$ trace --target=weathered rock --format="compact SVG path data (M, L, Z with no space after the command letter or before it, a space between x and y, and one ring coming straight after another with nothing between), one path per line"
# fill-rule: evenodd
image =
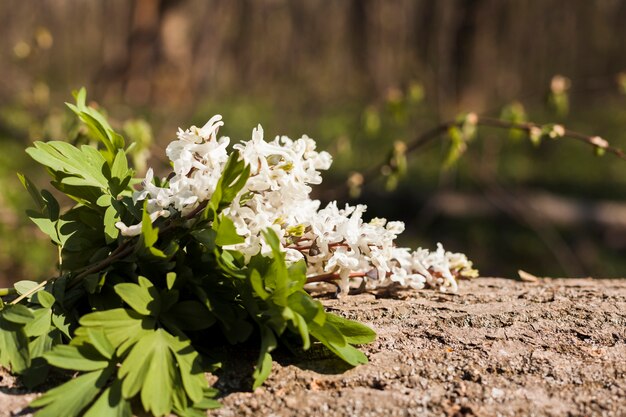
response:
M319 348L296 359L286 353L276 352L273 371L266 384L255 392L241 392L248 384L255 353L251 350L230 351L225 358L231 365L229 371L219 375L216 384L222 390L224 407L209 414L215 416L420 416L424 415L443 416L623 416L626 412L626 280L558 279L529 283L493 278L483 278L470 282L462 282L460 294L452 295L429 291L401 291L394 294L363 294L348 297L342 300L324 299L324 304L335 313L370 324L378 333L378 340L362 348L371 359L368 364L350 370ZM34 395L20 391L5 373L0 387L0 414L5 415L19 411Z

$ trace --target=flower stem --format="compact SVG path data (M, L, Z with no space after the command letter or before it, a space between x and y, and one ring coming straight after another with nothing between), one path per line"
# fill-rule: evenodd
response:
M307 284L311 283L322 282L332 282L342 279L338 273L326 273L328 274L323 274L312 276L307 278L306 282ZM366 276L367 274L363 272L354 272L349 275L350 278L357 278Z
M119 246L105 259L89 267L71 279L70 283L68 284L69 288L73 288L84 278L91 274L101 271L115 262L133 253L133 247L131 244L132 240L126 240ZM183 218L188 220L194 217L207 207L208 202L206 200ZM174 222L170 222L163 227L159 232L160 235L176 226Z

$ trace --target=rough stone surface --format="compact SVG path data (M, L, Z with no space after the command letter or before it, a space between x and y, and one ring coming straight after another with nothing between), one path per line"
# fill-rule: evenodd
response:
M272 374L263 387L254 392L241 391L248 386L255 351L242 349L225 352L230 371L217 376L216 386L222 390L224 407L208 414L214 416L387 416L626 416L626 280L547 279L532 283L483 277L472 282L463 282L459 294L451 295L428 291L353 295L342 300L322 299L329 309L346 317L368 323L378 332L377 341L363 348L371 361L367 364L350 370L318 348L297 359L277 351ZM0 373L0 415L30 415L23 407L37 394L27 393L7 373Z

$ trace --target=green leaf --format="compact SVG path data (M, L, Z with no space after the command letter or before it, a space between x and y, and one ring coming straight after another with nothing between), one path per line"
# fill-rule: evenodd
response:
M217 234L215 240L215 244L219 246L224 246L237 244L245 242L245 238L237 234L237 232L234 223L230 218L225 216L221 216L220 221L215 223L218 225L216 230Z
M18 293L18 294L22 295L29 292L30 291L39 285L39 283L34 281L24 280L14 283L14 287Z
M326 313L326 320L340 331L346 339L347 342L351 344L364 344L372 342L376 339L376 333L369 327L361 323L343 318L331 313Z
M30 147L26 151L33 159L55 172L54 177L58 182L70 185L76 185L106 189L108 185L108 181L101 171L106 161L98 151L91 147L84 145L79 149L72 145L64 142L54 141L44 143L39 141L34 143L34 147ZM57 173L63 173L67 175L61 176Z
M52 365L58 368L81 371L92 371L102 369L109 365L109 360L101 355L93 346L87 344L82 346L64 345L57 345L50 351L44 354L45 359Z
M114 131L103 115L94 108L86 106L86 92L83 87L76 96L76 105L65 103L79 118L87 127L92 137L100 141L104 144L106 150L103 152L110 164L113 162L117 149L122 149L125 145L123 137Z
M10 322L20 324L25 324L31 321L35 317L32 311L23 305L19 304L8 306L1 312L2 318Z
M157 329L141 338L131 350L119 369L119 376L123 378L122 387L122 393L125 398L130 398L140 392L141 401L145 410L151 412L155 415L163 415L169 413L173 406L172 390L176 379L178 370L171 350L174 338L162 329Z
M171 412L173 405L172 392L178 371L174 363L174 359L165 340L166 336L164 331L160 329L156 332L163 338L157 337L154 343L151 347L153 353L151 361L146 373L141 393L141 399L144 409L156 415L164 415Z
M256 269L250 269L250 282L253 289L256 294L263 300L269 299L270 295L264 287L264 284L260 274Z
M167 289L169 290L173 289L176 283L177 278L177 274L174 272L168 272L166 276L166 281Z
M111 344L102 328L87 328L87 333L89 340L93 346L101 355L107 359L112 359L115 349Z
M263 277L266 289L272 289L272 300L277 304L283 306L287 306L287 298L289 294L289 285L291 281L288 270L285 263L285 255L280 249L280 241L273 229L268 229L262 232L266 242L271 246L273 259Z
M330 350L350 365L355 366L369 362L363 353L346 342L345 338L339 330L327 320L324 326L320 326L315 323L309 323L310 333Z
M88 293L93 294L101 291L102 287L106 281L107 272L102 274L98 273L94 273L87 276L82 280L83 287L86 289ZM108 248L106 248L107 255L109 251Z
M25 332L22 324L17 324L4 319L5 308L0 315L0 364L5 367L9 368L16 373L20 373L26 370L31 364L28 338Z
M43 354L51 350L55 346L61 342L61 336L57 330L49 327L44 333L40 335L35 337L31 337L28 347L30 351L30 356L33 361L37 358L43 356Z
M39 227L42 232L49 236L52 241L58 245L62 244L58 230L59 224L60 208L58 203L54 197L47 190L42 190L40 195L44 203L42 207L40 207L39 211L29 210L25 210L31 220Z
M114 288L115 292L134 310L139 314L157 316L160 310L160 298L157 289L153 287L147 288L141 286L133 283L122 283L116 285Z
M68 338L66 339L71 339L70 330L70 321L68 317L64 314L58 314L52 313L52 324L62 333Z
M311 334L321 342L326 344L326 342L334 344L338 346L345 346L347 343L346 339L342 333L333 325L326 320L323 326L319 326L314 322L310 323Z
M216 389L209 387L205 387L203 390L203 398L198 402L194 404L194 408L204 409L203 410L219 408L222 407L220 403L213 399L220 393Z
M349 344L341 346L332 343L325 345L338 356L346 362L352 366L356 366L368 363L367 356L362 352L356 348Z
M31 338L29 345L30 355L32 360L31 363L31 369L35 364L35 359L43 359L43 355L50 350L55 346L60 343L60 334L54 329L49 328L47 332L38 336ZM47 362L44 360L45 363L47 367Z
M74 95L76 101L79 108L83 108L86 107L86 96L87 92L85 87L81 87L78 91L73 91L73 97Z
M303 349L308 350L311 344L310 341L308 326L305 319L299 314L295 313L294 316L294 321L303 343Z
M115 241L119 235L120 231L116 226L116 223L120 221L120 217L118 212L114 206L110 204L107 208L103 219L105 236L107 243L111 243Z
M105 416L110 417L132 417L130 402L123 398L121 394L121 381L115 380L97 399L84 415L84 417L101 417Z
M60 245L61 243L58 234L57 226L57 222L51 220L47 218L37 217L39 216L31 211L26 211L29 217L41 231L51 239L55 244Z
M143 288L148 289L154 288L154 284L150 280L143 276L138 276L138 282L139 286Z
M33 302L39 303L42 307L47 308L51 308L55 302L55 300L54 296L50 293L44 290L39 290L35 294L34 293L32 298Z
M212 388L205 387L203 390L203 396L200 401L196 402L189 407L181 408L183 407L175 407L174 412L180 417L205 417L207 414L207 410L212 409L216 409L221 407L220 403L213 398L217 396L218 391Z
M114 147L115 148L119 150L123 149L125 145L125 141L123 136L109 128L108 133L111 139L112 143Z
M122 147L118 148L115 158L111 167L110 175L109 188L113 196L117 196L124 191L132 179L133 171L129 169L128 165L127 156Z
M103 387L111 373L111 369L105 368L105 369L87 373L69 381L62 385L50 390L40 397L31 402L31 406L36 408L43 407L42 409L36 412L35 417L76 417L90 404Z
M313 321L320 326L324 325L327 315L322 304L318 301L314 300L310 295L303 290L295 292L289 296L288 303L289 305L295 312L304 317L307 322Z
M118 151L115 157L113 164L111 168L111 174L112 178L116 178L120 180L120 182L124 180L128 175L129 171L127 158L125 153L122 149L118 149Z
M205 217L210 211L216 215L220 213L222 209L231 203L244 186L250 175L250 167L243 160L239 160L240 154L236 150L231 153L224 168L222 175L219 180L215 190L209 202L208 207L210 209L205 211Z
M122 389L122 393L125 398L131 398L137 394L141 390L149 368L153 358L153 353L152 349L157 342L157 338L160 334L160 330L151 332L140 339L137 342L132 348L125 359L118 373L119 377L123 378ZM158 340L162 343L162 338Z
M178 338L171 338L174 340L170 342L172 351L177 361L181 376L183 386L190 400L194 403L201 401L206 393L207 386L207 382L204 375L204 371L201 365L201 360L200 356L192 346L188 340L182 340Z
M148 213L147 206L147 201L145 201L142 212L141 232L140 247L147 249L151 249L158 240L159 234L159 229L153 227L152 222Z
M45 214L52 220L57 220L60 216L60 206L58 202L54 196L50 192L46 190L42 190L41 195L45 202Z
M24 328L26 334L30 337L42 336L50 331L51 322L52 316L52 310L49 308L40 308L32 311L34 318L27 323Z
M160 318L163 319L163 313L168 313L172 306L179 302L180 295L179 291L175 289L171 290L164 290L160 292L161 306L161 314Z
M25 188L28 192L37 206L37 208L41 211L43 210L46 204L41 194L35 184L30 181L27 177L20 173L17 174L20 181Z
M124 342L134 341L151 332L155 325L155 320L141 315L134 311L120 308L98 312L90 313L80 318L80 325L86 328L93 327L102 327L108 339L113 346L117 348L121 346ZM80 329L75 332L78 334Z
M272 363L272 358L270 353L277 345L276 337L275 336L271 329L265 326L261 326L260 330L262 339L259 357L257 364L253 373L253 390L261 386L268 376L271 371Z

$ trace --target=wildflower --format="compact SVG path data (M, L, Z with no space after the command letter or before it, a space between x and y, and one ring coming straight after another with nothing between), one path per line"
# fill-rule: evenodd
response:
M268 142L264 137L264 131L260 125L253 129L251 139L234 145L240 156L250 167L251 174L243 188L223 213L233 221L237 233L244 238L244 242L227 247L241 252L247 260L259 253L270 255L271 249L262 237L263 231L271 227L279 237L288 262L306 260L308 277L332 275L339 283L342 292L347 292L351 277L359 277L370 287L396 282L403 286L419 289L427 285L445 291L457 291L456 277L473 275L472 264L464 255L446 252L440 244L434 253L421 248L416 251L395 247L395 238L404 231L404 222L375 218L368 222L362 219L368 207L362 205L338 207L337 202L332 202L320 209L320 202L310 198L311 186L322 182L321 171L329 169L333 160L329 153L316 151L316 142L307 136L294 140L281 135ZM134 195L135 201L147 199L147 209L152 221L168 215L172 209L186 215L212 197L227 160L229 139L216 137L223 123L220 115L212 117L201 129L193 126L186 130L179 129L176 140L168 145L166 153L172 163L173 171L168 183L160 187L154 185L153 170L148 170L140 189ZM140 234L140 225L128 225L117 223L123 235L132 236Z

